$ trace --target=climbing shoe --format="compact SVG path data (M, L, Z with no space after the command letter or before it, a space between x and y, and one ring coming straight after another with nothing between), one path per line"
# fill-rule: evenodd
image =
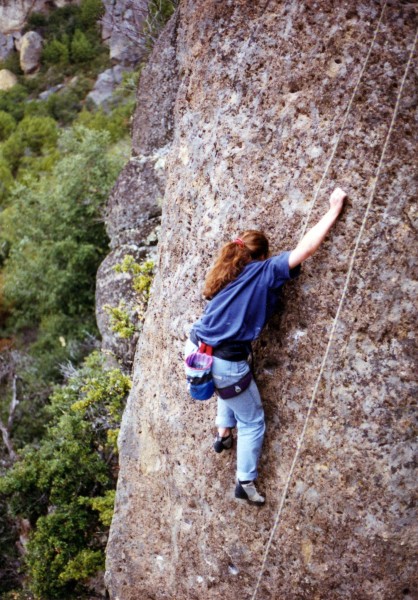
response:
M215 441L213 445L215 452L220 453L224 450L231 449L232 447L233 439L232 432L227 436L223 437L219 435L219 432L217 435Z
M236 485L235 492L235 498L242 500L247 500L251 504L261 506L265 504L265 499L257 490L255 486L255 481L250 481L242 482L238 480Z

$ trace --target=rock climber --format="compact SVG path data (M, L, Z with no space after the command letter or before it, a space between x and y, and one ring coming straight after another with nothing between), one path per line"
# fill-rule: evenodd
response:
M209 300L203 315L192 327L186 347L186 354L192 352L202 342L213 348L212 376L218 396L216 425L218 430L213 446L216 453L231 449L233 444L233 429L237 426L237 464L235 497L256 505L263 505L266 499L256 488L257 469L264 437L265 427L264 413L259 392L250 370L249 358L251 351L251 343L258 338L265 324L274 311L278 300L279 287L299 274L301 264L317 250L336 221L343 207L346 194L341 188L335 188L329 199L330 208L317 224L306 233L294 250L284 252L269 258L269 241L261 231L245 230L239 237L223 246L217 259L206 278L203 294Z

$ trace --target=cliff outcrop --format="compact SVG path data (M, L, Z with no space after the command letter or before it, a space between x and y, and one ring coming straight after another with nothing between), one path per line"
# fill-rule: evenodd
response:
M184 0L157 44L141 80L134 135L135 155L110 201L111 228L121 244L143 244L144 235L135 233L153 219L157 196L163 195L157 271L144 327L135 355L134 380L119 438L120 470L115 511L107 551L107 584L112 600L212 600L236 597L261 600L389 600L416 597L418 591L414 559L413 470L414 316L415 286L411 253L416 233L414 166L417 134L417 82L414 58L402 84L418 22L413 4L380 4L371 0L355 3L311 2ZM267 416L267 432L260 468L259 487L266 492L267 505L261 509L236 504L233 498L235 452L216 455L211 449L216 402L199 403L189 400L183 376L182 352L188 329L204 308L201 294L203 277L220 244L247 228L263 229L270 237L274 252L295 247L306 225L310 226L326 211L328 194L337 183L350 193L346 210L319 252L305 264L300 278L286 286L281 314L273 319L256 346L256 373ZM156 169L162 154L167 154L164 172Z

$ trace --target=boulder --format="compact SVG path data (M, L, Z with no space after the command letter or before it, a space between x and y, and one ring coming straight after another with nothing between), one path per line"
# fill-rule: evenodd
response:
M14 38L12 34L6 34L0 33L0 60L4 60L14 49Z
M37 32L29 31L22 37L20 45L20 64L23 71L26 75L32 73L38 69L40 65L40 60L42 49L42 45L43 41L41 36Z
M139 161L168 145L156 276L146 319L134 359L133 386L123 418L119 440L120 468L114 515L107 548L106 581L112 600L218 600L238 597L256 600L388 600L417 597L415 489L413 462L416 446L414 426L416 295L411 252L416 238L416 182L414 178L418 136L416 75L411 67L401 86L418 24L412 4L386 3L379 32L368 55L383 4L370 0L357 3L314 2L243 2L200 0L185 2L157 44L140 81L133 150ZM274 254L296 246L306 226L311 227L327 210L329 193L337 183L350 193L347 207L320 250L305 263L301 277L285 287L282 311L272 319L255 347L256 375L266 412L267 432L260 465L259 488L267 494L267 505L261 509L234 502L235 450L217 455L212 450L216 402L192 402L187 393L181 356L189 327L205 308L201 295L204 276L220 245L247 228L263 229L270 238ZM133 176L114 213L121 229L124 203L129 207L136 180ZM399 110L387 144L387 135L396 106Z
M105 71L99 75L92 91L88 94L87 98L94 102L95 106L108 108L110 103L111 98L116 88L121 82L123 73L130 70L119 65L114 67Z
M17 82L18 81L16 75L10 71L6 69L2 69L1 71L0 69L0 90L5 91L6 91L12 88Z

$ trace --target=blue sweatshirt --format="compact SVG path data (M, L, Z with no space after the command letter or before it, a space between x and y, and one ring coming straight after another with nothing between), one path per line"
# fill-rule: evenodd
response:
M245 266L243 270L237 278L216 294L208 304L202 317L191 327L198 339L214 347L226 341L251 342L259 336L264 326L275 310L279 294L279 288L287 281L299 275L300 267L289 270L289 258L290 252L284 252L278 255L265 260L251 262Z

